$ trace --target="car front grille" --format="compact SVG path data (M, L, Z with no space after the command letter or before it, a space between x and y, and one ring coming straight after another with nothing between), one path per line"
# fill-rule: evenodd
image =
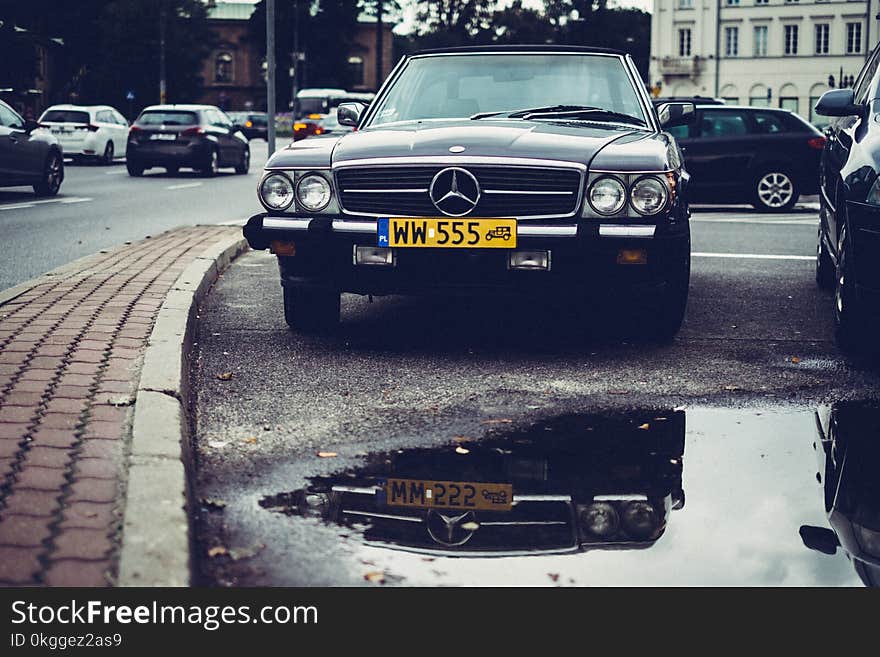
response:
M467 216L487 217L558 218L572 216L577 212L583 176L579 169L556 167L463 165L458 168L464 168L476 177L481 191L479 202ZM335 174L342 207L346 213L373 216L442 216L431 200L428 191L435 174L448 167L436 165L432 166L364 166L340 168Z

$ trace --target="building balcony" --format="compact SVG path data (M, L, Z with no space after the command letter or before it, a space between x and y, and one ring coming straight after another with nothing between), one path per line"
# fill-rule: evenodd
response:
M664 57L660 59L659 66L659 71L661 75L672 77L678 76L696 78L700 73L702 69L702 60L698 55L691 58L685 57Z

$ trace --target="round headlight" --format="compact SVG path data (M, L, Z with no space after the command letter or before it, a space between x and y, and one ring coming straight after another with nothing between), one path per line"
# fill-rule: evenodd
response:
M619 524L619 518L617 513L613 506L607 503L595 503L584 508L580 515L582 527L590 533L599 537L606 537L610 536L616 532Z
M649 502L631 502L624 510L622 520L625 530L632 538L644 540L652 537L656 531L658 525L654 508Z
M293 184L287 175L280 173L274 173L265 177L260 184L259 193L262 203L269 209L274 210L284 210L292 204L294 196Z
M307 493L304 497L300 509L301 513L305 516L322 517L329 511L330 505L330 500L328 495L324 493Z
M640 214L647 215L655 214L661 210L666 204L667 196L667 189L665 184L658 179L653 177L645 177L636 181L631 190L630 195L630 201L634 209Z
M600 214L609 215L617 213L624 207L626 200L626 191L622 182L616 178L608 177L604 177L595 181L590 188L589 197L589 202L592 208Z
M331 197L331 188L329 182L322 176L315 174L309 174L301 178L296 187L296 192L297 200L304 209L314 212L324 209L329 204Z

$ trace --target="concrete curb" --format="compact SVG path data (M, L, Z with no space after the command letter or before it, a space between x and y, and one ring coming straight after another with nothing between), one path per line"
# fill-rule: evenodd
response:
M193 538L189 523L194 506L190 494L191 460L189 426L187 415L189 392L189 356L197 307L211 286L234 259L248 248L245 240L237 236L222 239L210 247L184 270L173 285L161 307L148 341L135 402L118 582L118 586L187 586L191 583Z

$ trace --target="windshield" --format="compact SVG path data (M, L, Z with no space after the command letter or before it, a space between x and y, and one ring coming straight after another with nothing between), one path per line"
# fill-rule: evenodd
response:
M183 111L146 111L138 119L136 123L141 126L162 125L198 125L198 118L195 112Z
M68 123L87 124L90 122L89 114L85 111L63 110L49 110L42 116L41 121L46 122Z
M648 124L636 90L622 60L615 56L555 53L537 54L476 54L417 57L412 59L379 103L368 125L425 119L464 118L487 112L511 112L525 108L559 105L589 106L635 117Z

